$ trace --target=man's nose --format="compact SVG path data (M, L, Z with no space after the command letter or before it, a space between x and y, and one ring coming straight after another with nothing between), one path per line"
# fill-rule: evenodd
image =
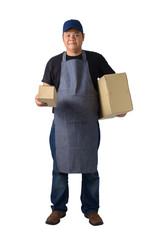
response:
M72 35L70 35L70 39L73 40L75 39L75 37L72 33Z

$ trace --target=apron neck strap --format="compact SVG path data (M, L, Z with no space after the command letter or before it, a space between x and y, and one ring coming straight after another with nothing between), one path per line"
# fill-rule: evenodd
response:
M86 54L84 50L82 50L82 60L85 61L86 59ZM66 62L66 52L63 53L62 61L65 62Z
M65 62L66 62L66 52L63 52L63 54L62 61Z
M82 58L85 62L86 58L86 54L84 50L82 50Z

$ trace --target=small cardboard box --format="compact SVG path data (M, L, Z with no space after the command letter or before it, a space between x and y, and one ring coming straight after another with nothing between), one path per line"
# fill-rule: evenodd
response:
M126 113L133 110L132 100L130 95L126 73L121 73L117 74L111 74L105 75L102 77L98 79L99 100L100 104L99 119L113 118L114 117L118 115Z
M50 107L56 107L57 105L57 94L56 90L54 86L48 86L43 85L39 86L38 96L38 100L41 102L48 103L46 104Z

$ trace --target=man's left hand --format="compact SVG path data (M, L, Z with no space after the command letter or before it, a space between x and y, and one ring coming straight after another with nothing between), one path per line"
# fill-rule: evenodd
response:
M117 117L123 117L128 113L117 115Z

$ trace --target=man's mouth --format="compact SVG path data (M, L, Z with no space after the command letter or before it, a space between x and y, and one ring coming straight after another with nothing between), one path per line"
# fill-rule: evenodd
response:
M76 42L72 42L74 43L69 43L69 45L76 45Z

